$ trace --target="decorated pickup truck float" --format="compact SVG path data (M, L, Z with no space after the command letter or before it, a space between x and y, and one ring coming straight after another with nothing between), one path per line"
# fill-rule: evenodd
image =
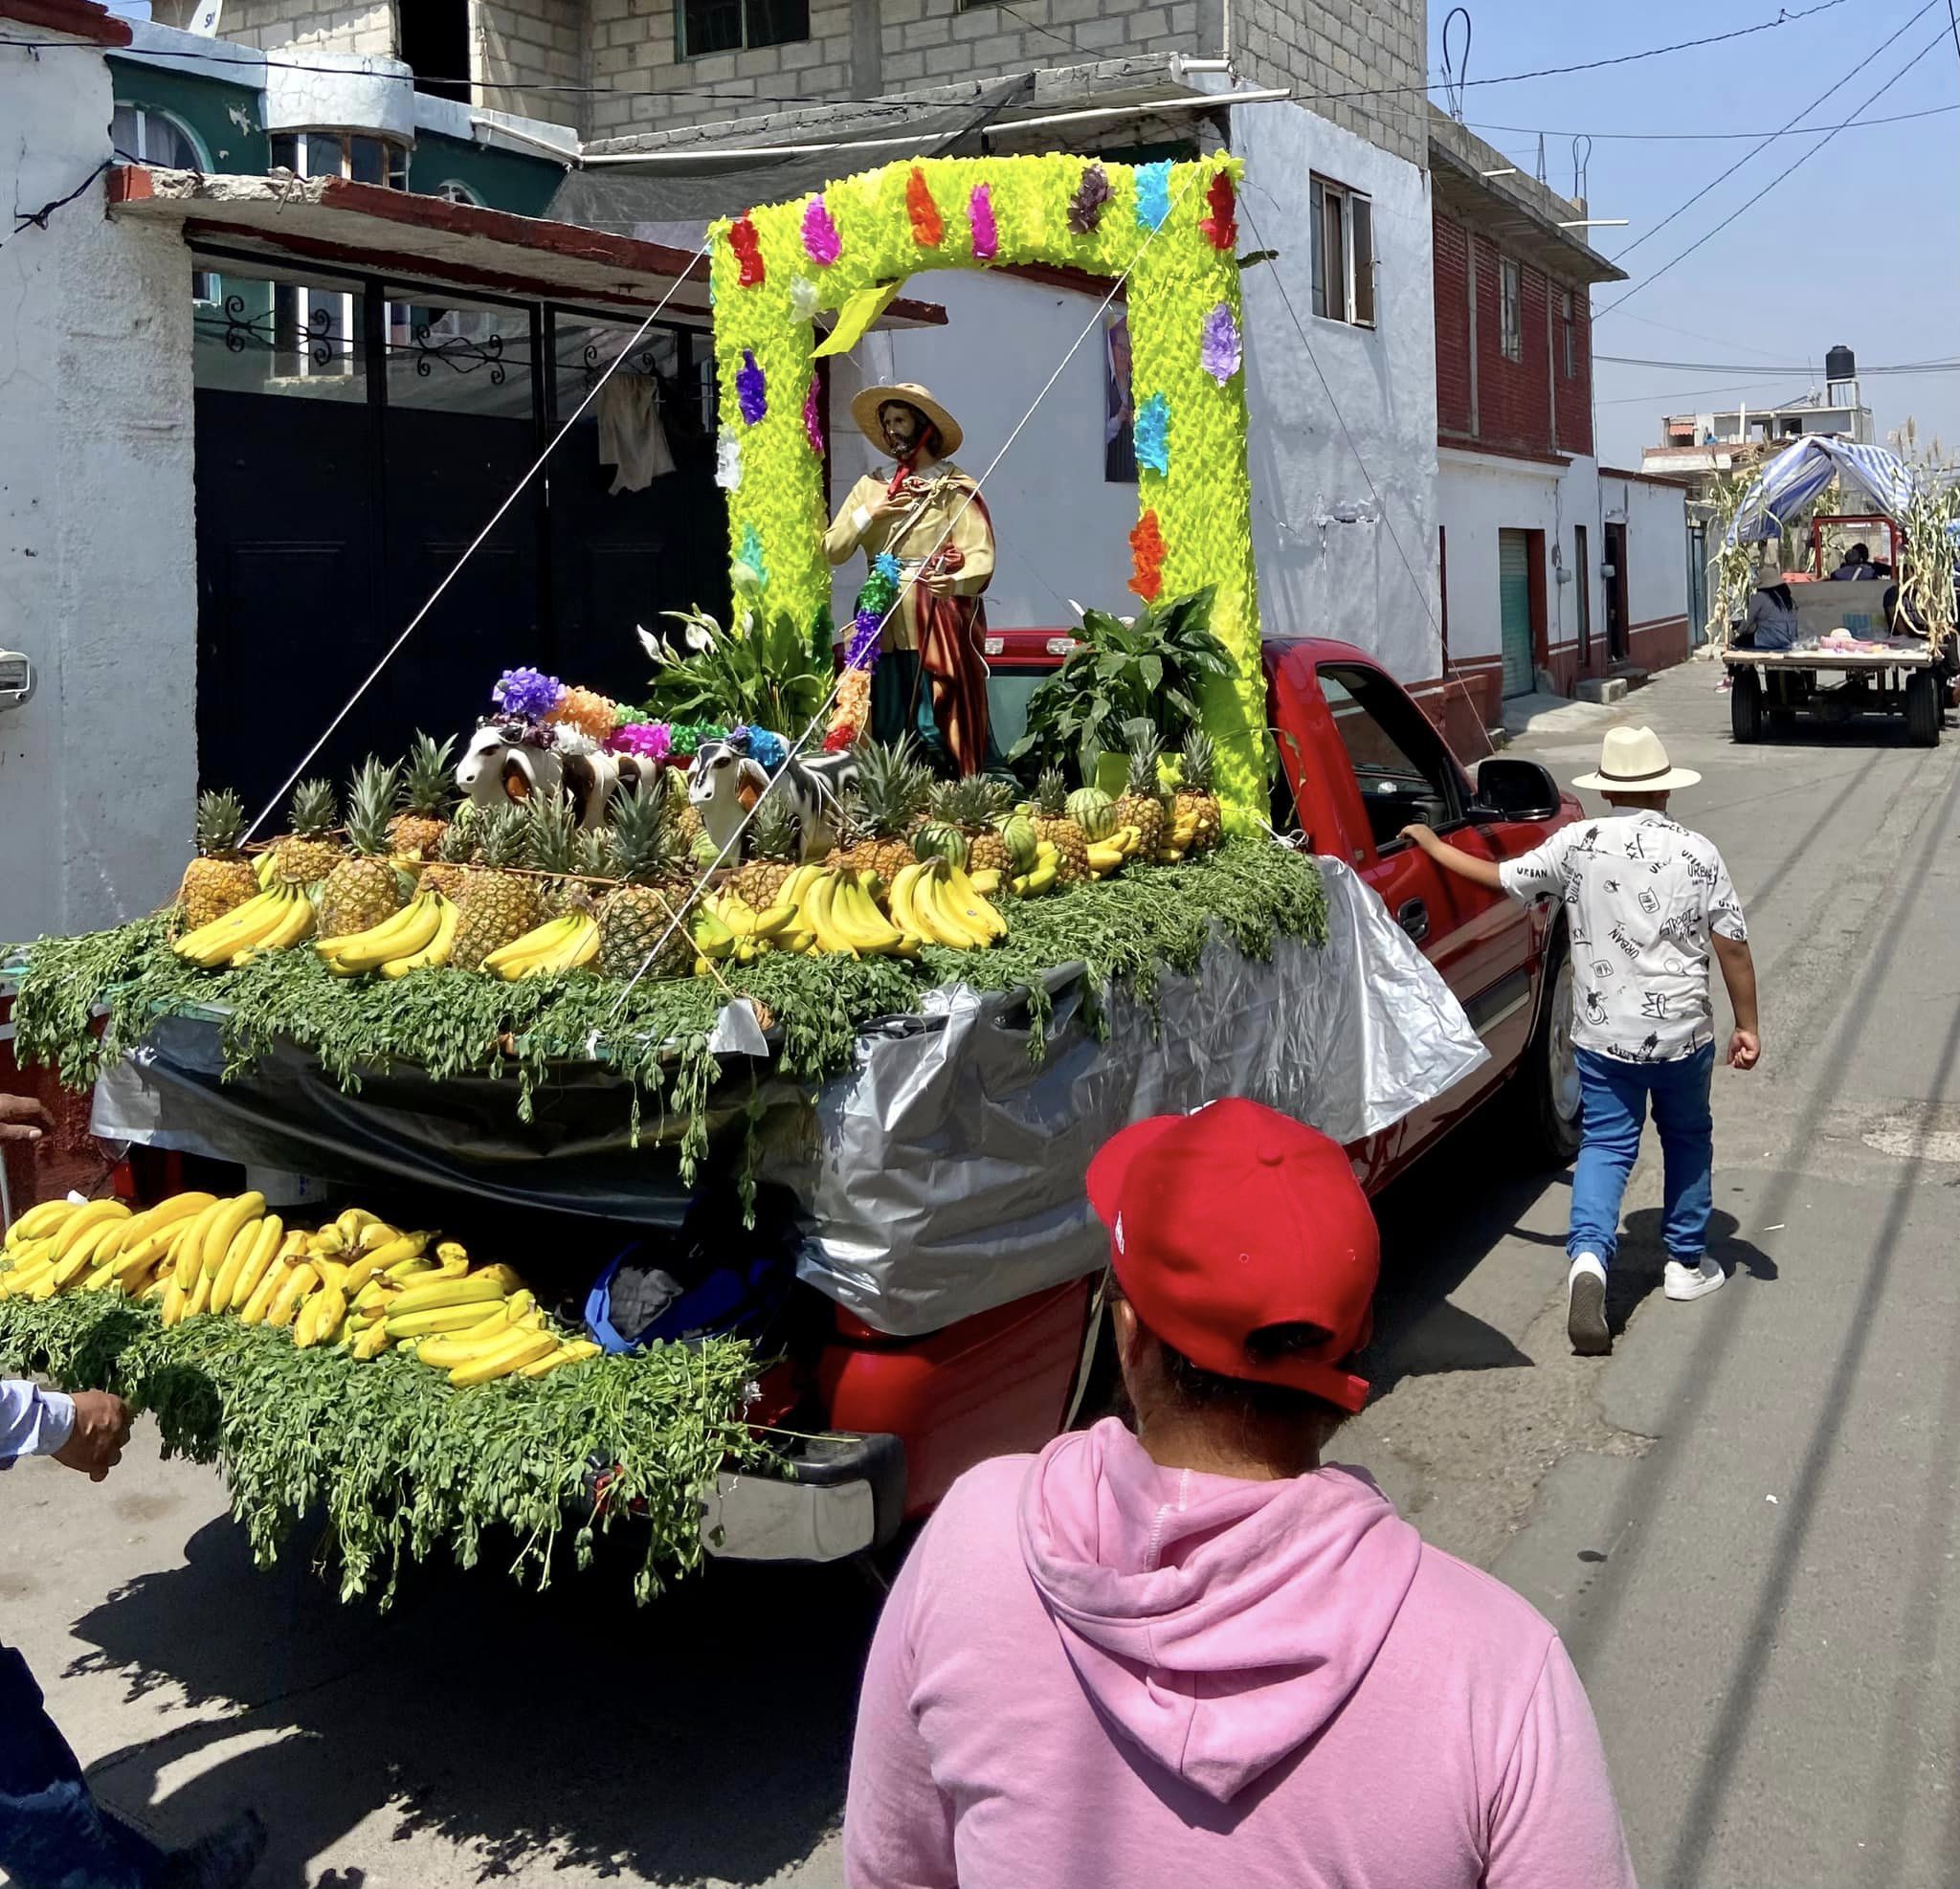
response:
M1428 724L1361 653L1324 643L1262 653L1250 557L1232 162L1134 167L1041 158L903 164L716 228L713 263L735 606L726 625L695 611L654 639L649 700L629 706L526 668L501 677L476 731L291 792L283 833L252 844L235 796L206 792L176 900L113 932L40 940L13 954L19 1055L95 1093L96 1132L142 1150L132 1198L41 1203L9 1228L0 1280L0 1365L122 1389L157 1413L168 1449L220 1464L259 1555L323 1516L345 1594L390 1590L404 1562L442 1551L474 1563L488 1530L515 1538L517 1566L544 1571L568 1529L583 1565L595 1531L625 1521L644 1533L639 1592L718 1552L822 1560L880 1545L981 1456L1036 1445L1072 1415L1094 1346L1102 1243L1080 1188L1088 1152L1125 1120L1230 1094L1258 1094L1348 1141L1375 1185L1503 1078L1520 1072L1542 1113L1556 1103L1557 938L1523 917L1510 932L1396 878L1399 929L1374 890L1391 817L1456 824L1514 851L1572 811L1532 768L1485 806L1439 745L1428 780L1367 771L1335 704ZM1057 261L1131 280L1142 472L1133 617L1088 612L1069 656L1036 690L1013 767L941 778L911 740L873 741L865 723L882 631L925 565L879 561L834 656L812 389L813 319L932 266ZM1505 1000L1475 1030L1448 989L1468 974ZM1267 817L1282 803L1328 860L1275 840Z

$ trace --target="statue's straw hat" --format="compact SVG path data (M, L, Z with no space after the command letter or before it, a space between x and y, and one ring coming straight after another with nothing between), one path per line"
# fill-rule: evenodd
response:
M950 456L963 441L963 431L955 419L925 387L912 382L866 387L853 398L851 409L855 422L873 444L884 451L885 443L879 420L879 409L890 402L900 402L915 408L933 425L939 436L939 456Z

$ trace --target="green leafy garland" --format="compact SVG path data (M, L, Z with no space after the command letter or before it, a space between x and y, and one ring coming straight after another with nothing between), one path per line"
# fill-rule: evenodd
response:
M764 1464L772 1454L741 1421L756 1363L746 1344L728 1339L598 1359L533 1380L508 1379L462 1390L401 1352L360 1363L336 1350L297 1350L288 1333L207 1316L166 1328L152 1310L107 1292L0 1300L0 1372L42 1371L63 1389L112 1389L157 1416L167 1455L221 1466L257 1562L267 1567L299 1522L323 1513L343 1600L372 1592L387 1606L404 1565L446 1546L465 1568L479 1561L486 1530L508 1529L518 1542L512 1574L548 1584L558 1538L585 1506L588 1463L614 1468L603 1513L573 1527L575 1564L589 1566L595 1535L619 1522L646 1532L634 1592L643 1602L702 1560L700 1499L723 1466Z
M217 975L186 964L169 949L167 916L79 938L43 938L28 949L14 1013L20 1060L56 1066L66 1085L86 1089L105 1061L142 1043L158 1016L219 1011L227 1078L242 1076L281 1038L311 1052L340 1087L357 1092L364 1074L412 1065L438 1081L466 1074L516 1077L522 1118L555 1063L590 1061L594 1046L631 1086L636 1131L650 1103L659 1136L676 1142L687 1180L707 1149L707 1098L723 1072L707 1045L726 992L714 977L643 981L622 997L623 987L584 970L515 983L435 968L394 980L336 978L310 949L268 954ZM918 960L768 954L750 965L724 967L727 989L758 1000L780 1033L779 1069L792 1078L818 1081L848 1066L858 1034L877 1019L918 1010L928 989L957 981L990 992L1027 988L1036 1027L1030 1054L1042 1054L1041 1029L1051 1007L1046 980L1059 966L1084 965L1091 989L1126 979L1148 1003L1164 968L1193 972L1214 924L1247 957L1267 958L1278 934L1319 944L1325 936L1325 896L1314 862L1265 842L1236 840L1202 861L1142 869L1045 899L1005 903L1011 936L986 952L924 948Z

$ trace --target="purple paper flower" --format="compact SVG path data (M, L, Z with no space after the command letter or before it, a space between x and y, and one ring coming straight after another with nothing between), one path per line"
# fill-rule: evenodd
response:
M982 262L993 260L998 256L999 242L997 226L991 203L990 186L984 183L974 186L970 193L969 210L974 257Z
M664 764L671 752L671 736L668 724L661 722L635 722L616 728L607 744L612 751L633 754L656 766Z
M541 721L556 707L565 691L561 681L533 668L505 670L493 689L493 700L505 714L527 721Z
M880 612L867 608L858 611L854 619L853 632L846 650L845 661L848 668L868 668L875 663L880 653L881 619Z
M1100 164L1091 162L1084 169L1079 186L1070 202L1067 212L1068 227L1075 234L1087 235L1097 231L1103 209L1113 194L1107 175Z
M840 235L822 197L819 193L806 208L802 221L802 241L807 256L819 266L828 267L836 261L841 251Z
M1202 367L1223 387L1239 371L1242 356L1241 335L1230 304L1220 301L1206 319L1201 350Z
M825 441L822 427L821 408L818 379L813 373L807 390L803 411L803 425L813 453L820 459L825 454Z
M739 408L745 423L749 426L757 425L765 416L768 411L765 375L758 364L753 350L744 349L743 366L738 371L736 381Z

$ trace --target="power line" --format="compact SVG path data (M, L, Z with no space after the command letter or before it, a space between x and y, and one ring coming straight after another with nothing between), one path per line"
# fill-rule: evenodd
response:
M1636 284L1599 313L1600 317L1611 314L1711 241L1837 138L1837 130L1827 133L1748 201L1699 238ZM1948 36L1941 33L1865 100L1853 115L1854 123L1867 107L1899 82Z
M1764 361L1773 360L1774 356L1767 351L1738 342L1687 329L1637 314L1625 315L1626 320L1671 333L1756 355Z
M1595 353L1594 362L1625 367L1694 372L1731 371L1760 376L1790 378L1811 375L1814 371L1812 364L1784 367L1761 367L1751 363L1688 361ZM1960 359L1941 359L1908 363L1860 367L1860 377L1943 373L1960 371Z
M1662 219L1617 253L1613 260L1619 262L1720 187L1783 134L1790 131L1847 83L1858 68L1853 68L1834 82L1813 101L1793 115L1777 133L1767 135L1758 144ZM1888 38L1872 52L1871 58L1879 56L1937 5L1940 0L1927 0L1919 11L1901 24Z
M1527 137L1564 138L1590 137L1596 141L1682 143L1771 140L1792 134L1789 128L1769 132L1734 130L1687 131L1621 131L1600 130L1577 131L1466 121L1469 129ZM1832 125L1816 124L1800 127L1804 134L1832 130L1875 128L1960 113L1960 103L1944 105Z

